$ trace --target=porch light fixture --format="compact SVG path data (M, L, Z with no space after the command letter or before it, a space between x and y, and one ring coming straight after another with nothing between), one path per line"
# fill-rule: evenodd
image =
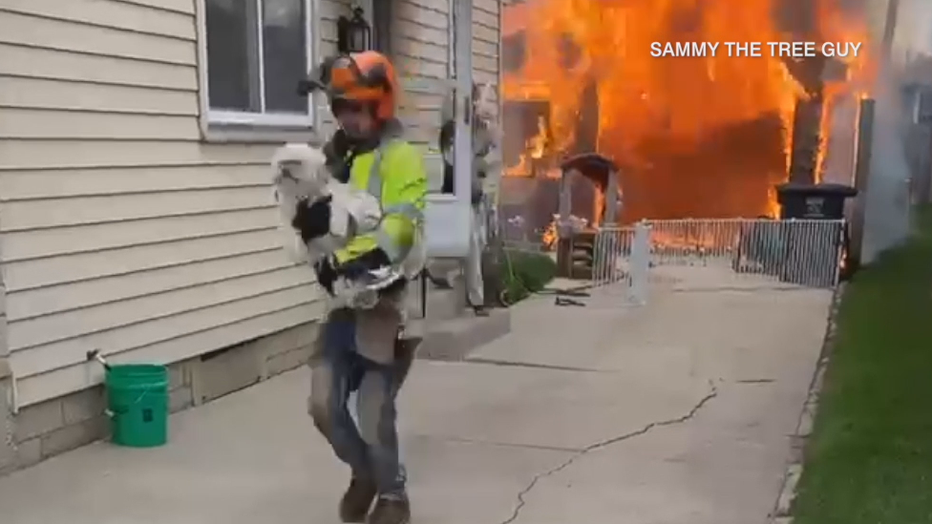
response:
M341 15L337 22L338 51L343 54L363 52L371 49L372 41L372 30L369 24L364 17L364 10L360 7L354 7L351 19Z

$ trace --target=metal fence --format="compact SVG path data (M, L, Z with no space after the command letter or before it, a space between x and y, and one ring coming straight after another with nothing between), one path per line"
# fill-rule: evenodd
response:
M592 278L592 292L603 294L618 294L627 301L637 304L643 304L647 299L651 247L650 242L650 227L643 222L631 227L603 227L597 232L593 249Z
M844 262L847 228L844 220L699 219L641 221L633 227L602 228L597 234L593 266L593 288L623 288L634 302L645 302L648 282L677 281L686 285L726 286L740 282L746 286L779 284L819 288L831 288L838 284Z

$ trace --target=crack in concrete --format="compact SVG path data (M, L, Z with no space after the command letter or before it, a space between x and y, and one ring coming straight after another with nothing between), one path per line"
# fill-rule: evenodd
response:
M517 495L517 501L509 518L500 522L500 524L511 524L519 518L522 510L527 504L526 497L535 487L542 480L566 469L579 459L594 451L646 434L656 428L681 424L691 420L709 402L718 396L718 389L712 380L709 380L710 391L695 404L685 415L672 419L654 422L648 424L638 430L597 442L581 449L557 466L535 476Z
M482 364L503 367L514 367L534 369L541 369L561 371L588 373L613 373L616 371L581 367L547 364L525 362L485 358L479 357L467 357L461 361L467 363Z
M445 436L434 437L425 435L424 438L437 438L444 442L450 442L483 446L504 447L526 449L558 452L565 453L578 453L585 450L584 448L574 447L548 446L544 445L526 444L465 438L461 437Z

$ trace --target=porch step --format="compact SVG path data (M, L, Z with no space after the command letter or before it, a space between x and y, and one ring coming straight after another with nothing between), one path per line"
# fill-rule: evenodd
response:
M454 283L453 289L441 289L428 282L426 302L428 319L431 323L461 317L466 310L465 292L460 282ZM421 283L417 281L411 288L408 298L408 309L414 319L421 319L422 302L421 289Z

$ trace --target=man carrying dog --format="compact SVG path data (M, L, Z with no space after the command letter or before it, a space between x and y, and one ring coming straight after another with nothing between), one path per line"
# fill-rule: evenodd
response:
M423 213L428 185L423 159L417 149L402 138L402 127L395 114L399 87L394 67L384 55L369 51L329 59L311 74L306 90L324 90L340 128L325 147L330 167L337 179L371 193L381 202L383 218L376 232L355 235L346 246L315 266L320 284L333 296L336 280L371 278L377 269L394 268L399 278L379 290L379 299L373 307L364 309L340 307L331 310L323 324L310 361L312 372L310 411L315 424L341 460L351 467L351 481L338 507L342 522L367 522L371 524L405 524L411 520L405 473L399 454L395 404L397 393L413 361L413 341L402 339L408 282L423 265ZM299 203L293 224L306 241L328 233L330 224L330 202L325 200L311 205ZM358 427L348 411L348 396L356 390Z

